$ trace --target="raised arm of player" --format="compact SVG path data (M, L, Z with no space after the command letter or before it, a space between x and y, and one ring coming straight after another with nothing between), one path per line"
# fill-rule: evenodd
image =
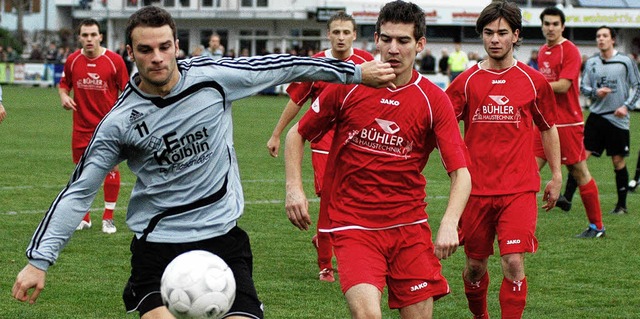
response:
M545 155L552 173L552 178L546 185L543 196L543 201L547 202L541 207L548 211L555 207L556 202L560 194L562 183L561 163L560 156L560 145L557 128L555 125L547 130L541 131L541 138Z
M298 105L292 100L290 98L278 121L267 144L267 147L271 156L274 157L278 157L280 145L280 136L288 124L293 120L302 107Z
M454 253L459 245L458 230L458 224L467 202L471 189L471 179L470 174L467 168L463 167L453 171L449 175L451 180L449 201L438 230L435 243L435 255L440 259L446 259Z
M304 139L298 131L298 124L295 124L288 132L285 143L285 163L286 185L286 195L285 206L288 218L292 224L301 230L308 230L311 223L311 219L308 210L308 201L303 189L301 168L304 151Z

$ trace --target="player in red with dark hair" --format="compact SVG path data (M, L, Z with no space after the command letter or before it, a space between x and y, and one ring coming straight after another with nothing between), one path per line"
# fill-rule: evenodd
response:
M550 7L543 10L540 16L543 33L547 41L540 49L538 57L539 71L543 74L554 90L557 106L557 119L556 123L561 143L561 161L568 169L579 185L580 193L589 222L588 228L576 236L582 238L597 238L605 235L605 230L602 220L602 212L599 199L599 191L595 180L590 173L587 164L587 156L584 143L584 123L582 111L579 101L579 79L582 60L578 48L570 41L564 38L562 34L565 27L565 17L563 12L555 7ZM534 149L539 168L542 168L546 161L540 137L536 135ZM558 200L557 206L567 212L572 204L561 196L564 201Z
M356 38L356 23L353 17L340 10L327 21L327 36L331 43L331 48L313 56L317 58L335 58L360 64L364 62L373 60L373 56L368 52L353 47L353 42ZM290 84L287 89L290 98L267 144L271 156L277 157L280 144L280 136L286 127L298 113L307 100L316 98L329 83L318 81L316 82L295 82ZM319 276L320 281L334 282L334 268L332 263L333 251L329 234L317 231L311 240L317 251L317 260L320 271ZM323 186L322 180L324 175L334 130L330 130L322 139L311 143L312 157L312 163L314 171L315 192L320 197ZM328 216L324 210L319 211L317 229L328 227Z
M467 70L456 78L446 91L450 97L458 119L464 122L464 138L471 156L470 171L472 178L472 190L460 224L466 256L466 262L463 274L465 291L470 310L475 318L488 318L487 303L489 276L487 269L488 259L494 252L494 242L497 236L503 275L499 296L502 318L521 318L526 304L527 288L524 265L525 252L536 252L537 242L535 235L537 216L536 194L540 188L540 177L532 146L535 133L534 124L540 131L544 153L554 177L545 187L543 198L546 210L553 208L558 197L562 182L559 138L555 124L556 108L553 90L542 74L513 57L514 48L519 44L522 30L522 18L520 10L515 3L504 1L494 1L482 11L476 22L476 31L481 35L488 58Z
M101 46L102 36L98 22L93 19L88 19L81 22L78 33L82 49L76 51L67 58L59 88L59 93L62 105L65 109L73 111L72 154L74 163L78 163L88 145L97 125L113 106L120 92L124 90L129 77L124 61L120 55ZM120 188L120 173L117 165L107 176L104 183L104 197L105 207L102 222L102 231L106 233L116 233L116 228L113 222L113 215ZM78 230L90 228L91 224L90 214L88 211L83 220L78 226ZM73 99L69 94L73 90Z
M373 89L358 85L332 85L324 89L301 120L289 130L286 140L286 209L289 220L302 231L308 229L311 222L306 197L302 186L301 165L305 140L318 141L330 128L335 130L323 183L321 210L326 209L329 219L328 227L319 229L323 233L330 233L340 272L340 283L353 318L381 318L380 301L384 287L388 286L390 308L398 309L402 318L432 318L433 301L449 293L449 286L442 274L439 259L445 259L455 252L459 243L457 225L467 200L471 185L467 162L468 154L449 100L442 90L420 74L413 68L416 57L426 46L424 13L416 4L392 0L381 9L376 26L375 41L383 62L389 63L396 74L395 89ZM426 212L425 193L426 180L422 172L435 146L451 181L449 202L442 218L434 244Z

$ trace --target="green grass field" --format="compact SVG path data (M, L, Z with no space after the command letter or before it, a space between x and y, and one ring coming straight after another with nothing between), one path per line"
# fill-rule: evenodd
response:
M74 318L137 318L125 314L121 294L129 273L129 244L132 234L124 225L125 210L134 180L125 163L121 166L123 183L115 216L118 232L113 235L102 234L96 222L91 230L76 233L48 274L46 287L35 306L12 300L10 292L16 275L27 262L24 251L38 223L54 198L67 182L73 169L70 152L71 113L62 109L55 89L4 86L4 103L9 115L0 126L0 295L0 318L61 319ZM640 194L630 193L628 203L630 214L618 217L608 214L616 200L613 170L609 158L592 158L588 162L600 188L607 239L585 240L573 238L587 226L583 207L577 195L570 214L556 209L548 213L540 211L537 235L540 243L539 251L526 259L529 294L524 318L637 318L640 301L638 272L640 235ZM309 242L313 233L297 231L288 221L284 209L284 156L273 159L267 153L266 142L287 100L283 97L259 96L236 102L234 108L235 125L234 134L246 198L246 210L240 224L252 237L255 281L267 318L348 318L349 314L338 284L318 282L314 250ZM448 279L453 293L435 303L434 318L469 318L461 278L464 256L461 249L443 263L445 275ZM426 168L430 223L436 230L446 203L449 182L436 153ZM498 291L502 276L499 267L499 258L490 258L491 279L489 309L493 318L499 318ZM632 155L629 159L630 175L634 170L640 141L637 132L640 127L640 113L633 113ZM317 211L318 203L314 195L308 154L304 174L311 211ZM102 196L100 192L94 204L93 221L98 222L101 216ZM383 298L383 318L399 318L397 311L391 311ZM543 176L550 176L545 168Z

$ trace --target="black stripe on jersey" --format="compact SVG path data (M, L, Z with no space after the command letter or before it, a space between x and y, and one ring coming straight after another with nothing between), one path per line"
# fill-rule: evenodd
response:
M155 228L162 218L177 215L183 213L202 207L210 205L218 201L227 194L228 175L227 171L223 184L220 189L212 194L191 203L171 208L161 213L154 216L150 221L147 227L143 230L143 234L140 239L140 241L145 241L148 236Z
M158 97L148 98L151 102L159 108L163 108L170 105L175 103L188 96L202 89L207 88L212 88L218 91L222 97L223 101L223 105L226 105L226 96L224 90L220 84L216 81L204 81L191 86L174 96L167 98Z
M80 159L73 172L70 180L67 184L54 200L48 210L43 219L35 231L33 239L30 245L27 249L26 254L27 258L33 258L32 251L38 248L53 216L53 213L56 209L60 199L67 191L70 185L81 176L84 166L86 153L93 143L95 138L95 131L98 131L105 118L107 118L110 112L122 105L127 96L132 93L132 87L129 82L125 87L124 91L121 93L113 107L100 122L96 128L88 145L85 150L85 152Z

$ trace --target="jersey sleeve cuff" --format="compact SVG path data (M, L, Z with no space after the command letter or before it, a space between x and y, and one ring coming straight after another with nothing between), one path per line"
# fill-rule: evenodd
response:
M29 262L31 265L37 268L46 272L51 264L47 261L42 259L30 259Z
M355 67L355 71L351 79L348 84L360 84L362 81L362 70L360 65L356 65Z

